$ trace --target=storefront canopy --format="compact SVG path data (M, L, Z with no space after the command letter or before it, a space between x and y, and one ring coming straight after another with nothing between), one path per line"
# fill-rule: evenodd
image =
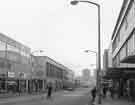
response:
M106 75L102 77L105 79L115 79L126 78L124 79L129 78L135 78L135 68L108 68L106 72Z
M134 64L135 62L135 55L129 55L131 56L123 57L125 58L120 61L122 63L127 63Z

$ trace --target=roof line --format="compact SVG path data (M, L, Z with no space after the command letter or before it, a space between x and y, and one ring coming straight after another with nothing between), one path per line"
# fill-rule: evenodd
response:
M113 39L115 33L118 25L121 18L121 16L124 10L125 6L125 4L126 4L128 0L123 0L122 6L119 13L115 26L113 31L111 39Z

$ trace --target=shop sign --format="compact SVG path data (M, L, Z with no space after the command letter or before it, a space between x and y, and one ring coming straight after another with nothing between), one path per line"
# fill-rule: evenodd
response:
M8 77L12 77L11 78L15 77L15 73L13 72L8 72Z

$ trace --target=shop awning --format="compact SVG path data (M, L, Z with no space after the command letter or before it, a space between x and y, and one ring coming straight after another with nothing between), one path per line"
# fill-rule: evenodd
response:
M135 63L135 55L129 55L131 56L123 57L125 58L120 61L122 63L128 63L132 64Z
M123 73L122 69L118 68L108 68L106 71L106 75L102 77L105 79L118 79L122 77Z
M135 68L108 68L106 72L106 75L102 78L109 79L113 79L126 78L132 78L130 77L135 78Z

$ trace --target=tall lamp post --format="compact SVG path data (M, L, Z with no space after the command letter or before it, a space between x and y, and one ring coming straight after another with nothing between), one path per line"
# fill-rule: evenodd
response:
M97 66L98 62L97 61L98 61L97 57L99 57L97 55L99 54L95 51L90 50L86 50L83 52L88 53L90 52L96 54L96 82L96 86L98 86L98 77L97 79L98 75L98 69L97 71L98 64Z
M32 57L33 59L33 54L37 52L41 52L39 53L45 52L42 50L36 50L32 52L31 52L30 56L31 68L31 89L33 89L33 85L32 81L33 77L33 73L34 69L33 61Z
M88 53L90 52L96 54L96 68L97 70L97 66L98 62L97 64L98 59L97 61L98 53L95 51L90 50L86 50L83 52Z
M80 2L89 3L95 5L98 9L98 65L97 72L98 70L97 75L98 73L97 79L98 84L97 87L98 92L97 90L98 94L97 92L98 98L98 104L101 104L101 83L100 85L101 79L100 75L101 67L101 60L100 56L101 58L100 54L101 50L100 52L101 49L100 44L100 5L94 2L89 1L85 1L85 0L84 1L80 0L74 0L70 2L72 3L70 4L74 5L78 4Z

